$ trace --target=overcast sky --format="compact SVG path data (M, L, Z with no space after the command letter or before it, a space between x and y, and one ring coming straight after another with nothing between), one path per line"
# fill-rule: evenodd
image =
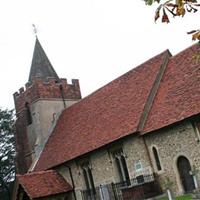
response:
M31 63L35 39L32 27L33 22L37 26L39 39L52 64L60 77L70 79L75 78L80 80L82 95L85 96L148 59L164 50L169 49L173 55L193 44L191 37L186 34L187 31L198 28L199 16L200 12L192 15L186 15L183 19L179 18L175 20L171 19L171 23L167 25L159 23L154 23L154 12L157 5L150 7L146 6L142 0L38 0L0 0L0 71L1 75L0 82L0 88L1 94L0 103L0 107L5 108L13 108L14 106L12 94L27 82L29 72Z

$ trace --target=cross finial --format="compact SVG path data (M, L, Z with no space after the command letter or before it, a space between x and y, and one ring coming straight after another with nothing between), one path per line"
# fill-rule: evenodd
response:
M33 32L35 35L37 39L37 29L35 25L36 24L32 24L33 28Z

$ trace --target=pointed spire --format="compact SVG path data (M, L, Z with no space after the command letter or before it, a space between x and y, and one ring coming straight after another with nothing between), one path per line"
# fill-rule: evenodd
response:
M37 37L36 36L36 40L34 50L31 67L29 75L29 82L32 82L35 77L39 77L45 80L49 77L59 79L59 78L53 67L50 62L41 45Z

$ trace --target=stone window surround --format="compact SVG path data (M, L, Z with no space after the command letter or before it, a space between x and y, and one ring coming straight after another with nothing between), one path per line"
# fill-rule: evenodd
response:
M164 173L164 169L163 165L162 160L159 154L159 147L156 145L154 144L150 146L150 153L152 160L153 166L156 173L157 171L157 174L161 174ZM161 170L158 170L156 161L153 151L153 146L157 151L158 157L160 162Z
M92 173L92 169L91 165L89 161L85 161L81 162L80 166L82 173L83 183L85 183L85 189L87 189L94 190L95 186L94 185L94 179Z
M116 149L116 147L109 151L110 156L112 160L113 166L118 175L119 179L118 181L122 182L126 181L128 182L130 181L130 177L126 161L127 156L126 155L123 150L122 146L118 146ZM118 168L117 165L116 160L117 162L118 160ZM121 169L120 171L122 172L119 172L119 170L120 168Z
M199 142L200 142L200 121L193 121L195 122L191 122L194 129L194 131L196 135L196 141Z

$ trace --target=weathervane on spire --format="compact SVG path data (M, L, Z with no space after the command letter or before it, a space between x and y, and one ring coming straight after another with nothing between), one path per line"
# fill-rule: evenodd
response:
M33 28L33 32L36 38L37 38L37 32L38 32L36 27L35 24L32 24Z

